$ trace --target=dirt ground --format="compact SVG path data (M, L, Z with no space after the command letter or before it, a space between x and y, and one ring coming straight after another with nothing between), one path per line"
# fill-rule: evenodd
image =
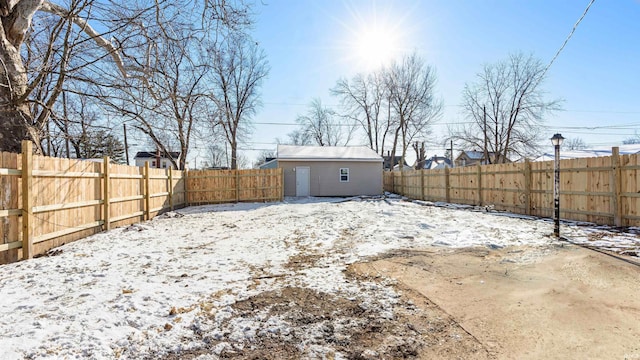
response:
M471 354L454 353L460 358L483 357L504 359L640 359L640 273L640 268L600 253L574 246L543 248L435 250L424 252L401 252L389 254L374 261L352 265L352 271L367 276L391 277L397 280L399 289L419 306L430 304L437 307L475 341ZM419 353L418 358L431 358L429 351ZM487 352L477 352L478 346Z
M240 319L260 318L264 320L251 342L234 342L231 331L216 335L201 333L205 346L162 357L166 359L195 359L215 352L219 358L258 359L573 359L640 359L640 268L603 254L571 245L560 246L505 248L501 249L471 248L454 250L441 248L391 252L368 261L350 265L346 270L347 280L370 284L371 298L376 298L376 292L392 286L399 296L392 306L374 302L364 304L336 293L329 294L303 287L291 286L276 290L263 292L231 305ZM285 319L290 329L268 328L269 319ZM309 257L294 260L296 267L311 266L317 259Z

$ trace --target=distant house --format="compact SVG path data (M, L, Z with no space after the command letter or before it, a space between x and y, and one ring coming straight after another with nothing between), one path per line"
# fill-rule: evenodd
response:
M137 152L134 158L135 162L135 166L141 167L145 165L148 161L151 168L167 168L171 167L174 169L178 169L172 163L167 154L176 161L180 156L180 152L174 152L166 153L153 151L155 152L140 151L142 152Z
M454 162L456 166L467 166L479 164L484 164L495 163L496 157L495 152L487 152L488 158L487 160L483 151L470 150L472 151L462 151L456 158ZM505 162L511 162L508 158Z
M390 155L386 155L388 156L383 156L383 169L386 170L390 170L400 164L402 160L402 156L398 156L396 155L392 156ZM406 167L411 167L406 163L406 159L403 164L403 168ZM393 162L393 167L392 164L392 160Z
M428 159L427 158L423 167L425 169L440 169L450 167L448 168L453 167L450 159L446 157L434 155L434 156Z
M284 196L341 196L378 195L383 193L382 174L382 157L372 150L365 146L349 147L333 147L278 145L276 158L261 165L260 168L282 168L284 173Z

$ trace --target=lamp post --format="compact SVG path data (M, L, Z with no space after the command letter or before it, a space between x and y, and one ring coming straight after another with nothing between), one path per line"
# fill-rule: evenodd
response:
M564 139L561 134L557 133L550 139L554 147L555 151L554 174L554 235L557 239L560 237L559 233L560 211L559 189L560 185L560 146Z

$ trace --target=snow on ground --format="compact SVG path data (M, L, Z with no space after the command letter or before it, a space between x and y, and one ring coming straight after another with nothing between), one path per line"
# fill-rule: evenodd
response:
M240 316L232 306L259 293L291 287L310 289L329 294L340 294L364 309L373 309L382 317L393 318L392 309L398 298L391 285L346 279L343 271L348 264L395 249L417 249L429 246L448 247L547 245L552 243L552 222L424 205L399 199L311 199L262 204L238 204L192 207L160 216L151 221L105 232L58 248L56 255L0 266L0 308L4 309L0 322L0 359L79 358L152 358L212 344L210 358L233 346L241 348L265 333L287 335L295 330L285 319L262 312ZM638 248L638 235L618 234L580 225L562 229L572 237L593 243L595 233L604 247L619 242ZM301 343L309 356L332 353L331 344ZM322 330L309 326L303 331L313 332Z

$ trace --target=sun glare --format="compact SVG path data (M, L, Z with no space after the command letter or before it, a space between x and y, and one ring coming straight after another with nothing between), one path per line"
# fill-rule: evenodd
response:
M408 14L397 14L390 5L373 2L373 6L365 9L353 7L349 7L350 18L343 19L341 23L347 33L345 39L345 58L356 67L362 70L373 70L389 63L393 60L400 57L406 50L407 38L410 31L407 27L406 20Z
M360 33L356 37L354 44L354 56L359 63L369 69L376 68L389 63L399 51L399 45L400 39L389 29L371 27L360 29Z

